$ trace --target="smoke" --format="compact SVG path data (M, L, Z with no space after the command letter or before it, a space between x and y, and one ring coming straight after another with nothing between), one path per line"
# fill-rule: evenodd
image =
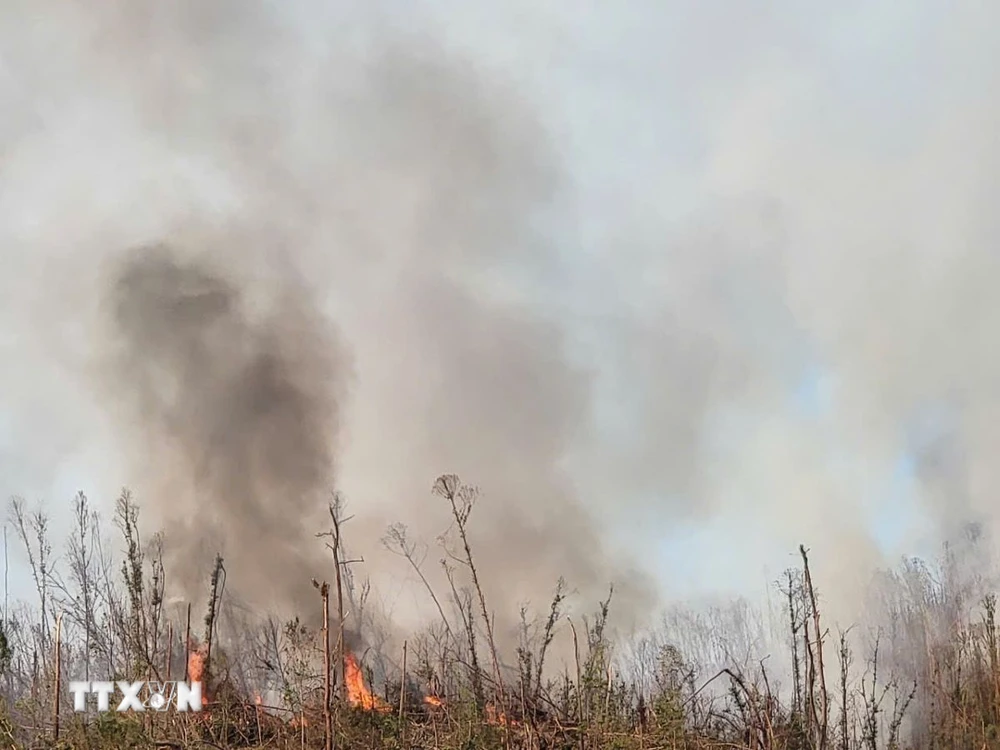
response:
M952 535L974 520L995 531L997 365L990 341L997 320L995 108L983 96L997 76L990 21L969 10L934 19L930 5L747 15L720 34L713 2L676 17L649 5L649 17L573 14L524 39L515 62L504 25L525 23L457 7L438 25L431 8L362 13L303 0L275 6L264 2L59 4L45 16L14 2L0 23L3 175L0 184L4 353L5 416L19 455L11 482L45 485L46 468L71 456L103 486L128 482L149 518L165 525L175 582L185 597L201 598L216 548L227 558L228 588L248 598L297 606L331 570L318 530L332 489L347 495L347 543L395 622L435 615L404 563L378 546L386 524L402 521L427 547L424 568L443 592L436 538L450 523L448 508L429 491L438 473L453 472L482 489L469 530L492 608L511 619L524 599L541 608L560 574L591 602L616 580L616 603L630 616L649 612L660 577L667 592L765 585L805 542L832 615L853 618L869 573L887 554L873 527L880 511L894 512L895 553ZM898 483L900 463L915 470Z
M169 541L167 566L185 594L193 596L205 587L205 573L216 550L224 554L237 591L257 607L272 607L278 612L304 611L310 576L322 567L318 545L310 544L334 469L338 390L344 369L335 339L303 285L282 286L282 276L270 282L278 296L271 310L257 314L236 281L219 271L178 258L166 247L140 249L126 257L108 292L109 311L117 331L113 388L132 401L148 475L161 480L148 505Z
M361 29L359 50L336 38L310 39L307 20L282 14L260 3L102 6L86 19L68 6L38 33L72 40L73 63L31 72L34 46L13 57L19 80L35 80L53 101L30 100L45 123L35 137L9 140L14 151L6 201L31 201L45 217L29 231L31 245L61 256L62 266L34 266L36 287L48 290L44 306L25 298L17 309L22 321L40 310L41 359L60 351L60 366L100 409L85 414L107 428L105 449L140 504L146 530L163 528L169 593L201 603L216 551L226 559L226 596L285 614L319 611L311 578L332 580L331 560L321 538L332 491L341 489L349 499L346 544L364 563L354 576L381 581L385 598L396 598L401 561L379 547L387 523L406 522L414 538L433 546L452 521L447 504L429 492L438 473L453 472L483 489L469 528L477 565L504 639L513 638L519 604L529 599L542 609L561 575L591 603L615 581L623 611L636 615L653 596L647 576L607 544L561 465L588 416L588 377L568 357L565 333L551 313L516 295L521 274L559 264L557 248L545 246L544 219L557 208L563 169L545 131L515 89L440 44L378 27ZM406 591L393 619L417 621L429 602ZM425 566L443 598L447 590L437 548ZM43 173L42 163L62 158L71 182ZM63 350L72 308L74 325L85 345ZM44 195L31 193L52 178L61 186Z

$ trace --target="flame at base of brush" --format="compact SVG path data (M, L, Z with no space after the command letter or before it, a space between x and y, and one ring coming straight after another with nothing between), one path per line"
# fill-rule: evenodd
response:
M500 726L518 726L518 721L509 719L503 711L499 710L492 704L487 704L485 707L486 719L488 724Z
M208 705L207 678L206 668L208 652L206 643L189 650L188 657L188 680L191 682L198 682L202 683L202 703L203 707Z
M437 708L441 708L445 705L443 700L437 697L432 695L428 695L423 698L423 702L427 705L431 707Z
M353 655L348 652L345 656L345 682L348 700L351 706L371 711L372 710L384 713L391 711L391 706L384 700L370 691L365 685L361 668Z

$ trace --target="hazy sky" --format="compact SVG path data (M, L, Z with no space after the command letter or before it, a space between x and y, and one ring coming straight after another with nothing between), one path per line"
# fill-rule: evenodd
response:
M218 27L194 33L200 17L190 3L151 22L212 51L188 60L157 60L157 85L204 76L205 91L166 139L138 116L147 53L112 2L96 3L92 17L69 4L8 1L0 14L0 348L0 485L4 492L65 504L79 488L107 503L128 475L123 449L102 399L81 374L90 350L84 324L97 291L87 271L100 243L155 239L158 204L234 203L240 176L212 158L213 117L269 122L298 182L310 196L328 189L308 167L330 148L324 128L339 122L318 100L322 80L364 80L315 62L323 55L360 60L379 38L445 50L456 76L487 79L539 123L552 184L515 239L529 237L516 251L500 243L485 262L434 256L444 278L455 264L466 291L553 327L567 367L587 382L582 418L562 426L546 471L565 476L608 547L650 570L667 597L759 590L794 561L798 542L815 548L830 595L848 600L864 570L902 553L927 551L950 521L998 518L992 497L1000 357L990 351L1000 310L997 246L999 15L989 4L917 2L468 2L264 3L219 3ZM407 354L405 306L376 299L389 282L369 268L373 279L330 299L330 309L356 359L340 454L341 484L358 508L399 502L379 495L404 486L379 477L379 461L419 462L416 424L433 397L406 411L405 398L421 399L423 369L406 379L396 371ZM392 154L370 158L363 144L351 164L366 175L365 232L403 238L407 224L380 218L378 190L423 190L393 176ZM210 88L243 79L225 68L234 62L263 69L270 100ZM487 102L472 114L507 121L508 104ZM419 495L446 466L432 465L411 492ZM496 230L481 222L458 239L471 243ZM462 151L448 169L474 171L478 165ZM374 118L363 127L408 129ZM434 458L451 455L448 446L426 449ZM502 380L477 398L505 392ZM467 193L457 189L440 200L461 201ZM538 393L563 392L546 380ZM531 379L517 398L532 399Z

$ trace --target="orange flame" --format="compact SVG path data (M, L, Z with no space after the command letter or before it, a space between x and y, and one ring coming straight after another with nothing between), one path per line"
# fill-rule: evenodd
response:
M518 724L517 720L508 719L503 711L498 711L493 704L486 704L486 715L487 723L492 725L507 726L517 726Z
M439 708L444 706L444 701L437 697L432 695L424 696L424 703L430 706L434 707Z
M366 688L361 668L351 652L345 652L345 683L347 690L347 695L350 705L368 710L373 710L385 713L392 710L386 702Z
M188 657L188 678L190 682L201 682L203 689L202 700L203 706L208 706L207 686L205 683L205 671L207 656L207 645L203 644L196 649L190 651Z

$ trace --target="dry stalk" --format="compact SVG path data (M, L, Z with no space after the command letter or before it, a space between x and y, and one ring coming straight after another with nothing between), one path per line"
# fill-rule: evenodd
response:
M811 607L816 638L816 669L819 679L821 714L819 728L819 750L825 750L827 745L829 710L829 696L826 689L823 654L824 634L821 629L819 610L810 572L807 551L804 545L800 545L800 552L803 560L805 583Z
M54 652L55 676L53 690L53 703L54 707L53 712L53 732L54 740L58 743L60 728L60 710L61 668L62 664L61 659L61 633L63 613L59 612L56 619L55 632Z
M477 596L481 614L487 631L487 637L501 706L507 705L504 688L494 636L494 632L467 535L466 525L473 506L476 493L472 488L462 485L458 477L454 475L445 475L438 478L434 486L434 492L448 500L453 514L463 547L465 556L464 562L468 567Z
M333 732L331 706L332 701L331 690L331 663L329 621L329 586L326 581L321 584L313 578L312 583L320 592L322 604L322 623L324 663L324 701L323 708L324 720L325 750L332 750L334 733Z

